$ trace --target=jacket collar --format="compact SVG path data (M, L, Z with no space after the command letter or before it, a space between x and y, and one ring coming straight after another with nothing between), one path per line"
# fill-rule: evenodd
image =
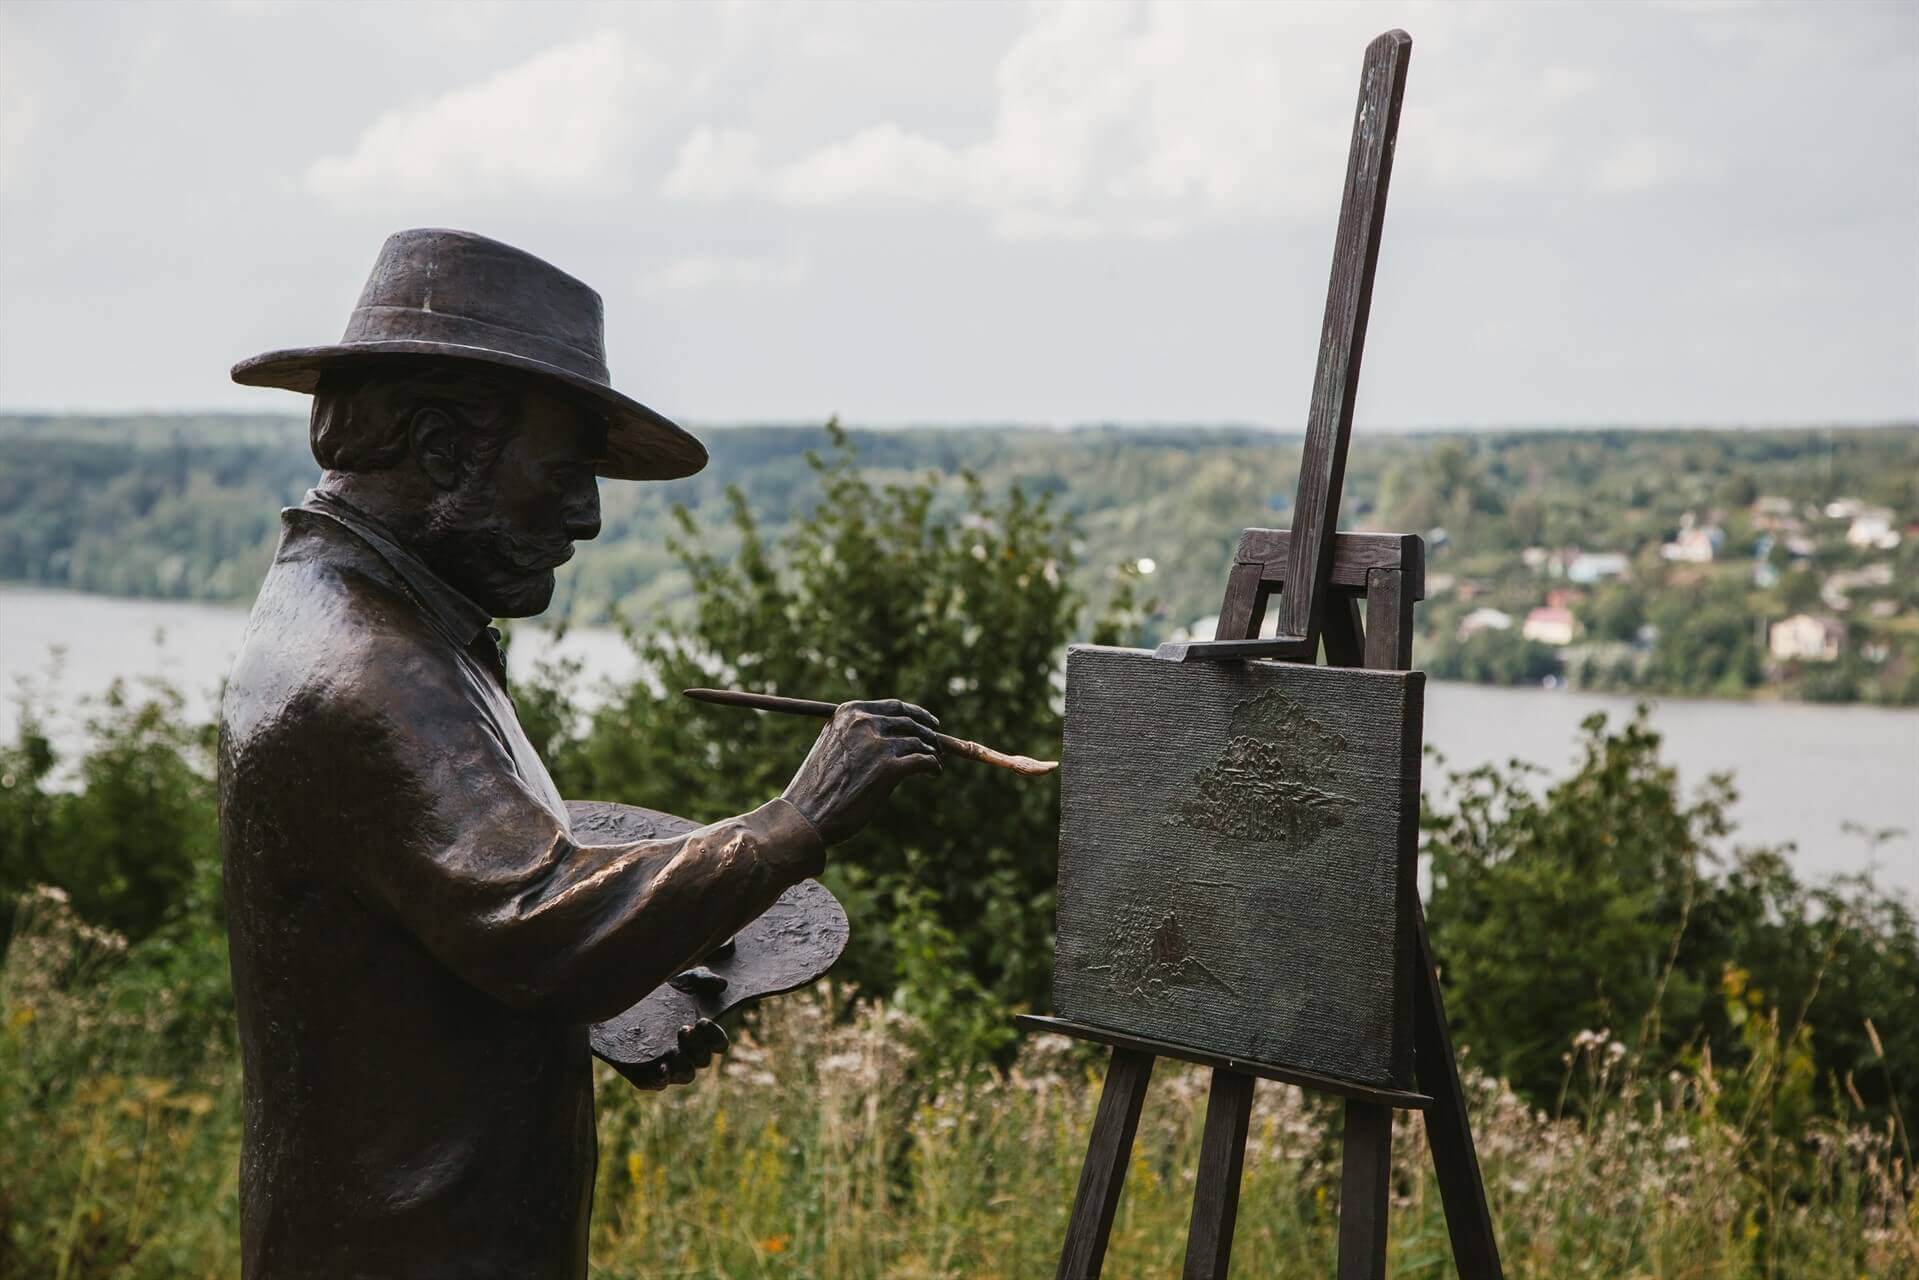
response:
M481 633L490 630L491 614L432 571L424 561L407 549L393 532L376 518L334 494L311 489L298 509L331 519L365 542L400 579L409 593L435 625L462 648L471 644Z

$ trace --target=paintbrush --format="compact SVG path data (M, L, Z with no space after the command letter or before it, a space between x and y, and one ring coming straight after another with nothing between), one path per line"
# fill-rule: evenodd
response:
M702 702L829 719L837 709L837 704L831 702L717 689L690 688L683 690L684 696ZM1038 760L1022 755L1003 753L977 743L940 733L935 734L942 751L1027 776L1043 775L1058 769L1058 762Z

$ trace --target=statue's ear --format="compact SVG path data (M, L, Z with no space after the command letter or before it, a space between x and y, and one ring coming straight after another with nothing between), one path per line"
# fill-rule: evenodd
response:
M457 421L443 409L429 406L414 411L408 426L411 451L417 462L439 489L448 490L455 488L460 480L464 442Z

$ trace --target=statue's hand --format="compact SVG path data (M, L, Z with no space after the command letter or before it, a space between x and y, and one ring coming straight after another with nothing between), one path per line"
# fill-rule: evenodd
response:
M913 774L941 772L942 766L935 731L938 721L921 707L896 700L841 703L783 795L811 821L828 847L844 841L866 827L898 782Z
M678 1033L678 1047L652 1067L653 1078L638 1082L639 1087L650 1090L662 1090L670 1084L684 1085L691 1082L699 1069L709 1064L718 1053L724 1052L729 1042L725 1031L715 1022L702 1018L694 1024L681 1027Z

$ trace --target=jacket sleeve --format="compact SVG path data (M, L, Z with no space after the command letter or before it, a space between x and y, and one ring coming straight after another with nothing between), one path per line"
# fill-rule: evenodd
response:
M430 660L384 664L383 694L357 700L360 732L379 742L386 784L372 787L390 805L390 827L363 850L359 870L363 888L448 968L504 1003L574 1021L595 1021L624 1010L765 911L788 887L824 869L824 847L813 825L788 802L777 798L747 813L672 837L616 846L575 842L542 771L532 778L487 712L464 667Z

